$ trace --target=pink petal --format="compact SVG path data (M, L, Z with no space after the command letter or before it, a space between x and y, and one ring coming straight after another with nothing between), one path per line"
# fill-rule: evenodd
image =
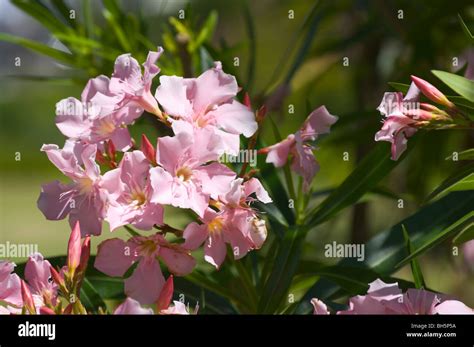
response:
M287 138L267 148L269 149L266 160L267 163L273 163L275 167L283 167L286 163L290 152L295 143L294 135L289 135Z
M161 247L159 255L163 260L167 266L170 272L176 275L180 276L184 276L192 272L196 264L195 259L183 249L174 249L166 247Z
M248 196L254 193L256 194L258 200L264 203L270 203L273 201L272 200L263 186L259 180L255 178L251 178L251 179L244 183L244 187L245 195Z
M63 219L70 213L72 204L74 197L74 185L65 185L57 181L53 181L53 182L42 185L41 192L37 202L37 206L48 220L58 220Z
M471 315L474 314L474 309L470 308L463 303L459 301L455 300L447 300L436 306L435 311L439 314L467 314Z
M213 265L218 269L221 265L225 259L227 250L226 251L226 246L222 237L214 235L210 235L208 239L206 240L204 248L204 252L205 256L204 257L207 262Z
M34 293L39 294L45 289L53 291L53 287L52 282L50 282L51 273L50 269L51 265L48 260L44 260L43 256L39 253L35 253L30 255L26 264L25 269L25 279L28 283Z
M153 310L150 308L143 308L138 301L135 300L129 297L126 300L116 308L114 312L115 315L123 315L128 314L141 315L154 314Z
M146 258L141 260L131 276L125 280L125 294L138 301L142 304L153 304L158 298L165 282L163 275L160 268L159 262L155 259Z
M219 106L214 110L210 111L209 114L213 116L217 122L217 126L223 129L227 132L235 134L242 134L246 137L251 137L256 131L258 127L254 113L249 110L246 106L234 100L229 103L226 103Z
M160 76L160 85L157 89L155 95L156 98L166 112L171 115L187 118L191 118L193 114L192 106L187 96L187 88L190 87L191 81L178 76Z
M56 104L56 120L55 118L56 125L62 133L64 135L71 138L84 138L88 136L90 132L90 128L91 124L87 116L85 106L77 99L70 97L62 100Z
M206 71L197 78L195 82L196 84L195 92L193 100L193 108L196 113L204 112L207 109L213 105L218 105L228 101L236 95L238 91L237 83L234 76L224 73L220 62L216 62L215 67Z
M202 185L202 191L205 193L210 195L213 199L217 199L219 195L224 194L229 191L232 181L236 178L236 173L234 172L226 166L216 162L211 163L211 164L204 166L198 168L193 171L193 175L197 177Z
M305 121L301 130L302 134L304 134L304 140L307 140L306 136L314 140L318 134L325 134L330 132L330 128L338 119L338 117L331 115L325 106L320 106L311 113Z
M183 247L187 249L194 250L200 247L204 242L208 236L207 226L204 224L199 224L195 222L191 222L184 230L183 237L185 240Z
M118 128L111 134L110 138L114 144L117 150L126 152L125 151L129 150L132 144L131 137L128 129L126 128L121 127L119 128Z
M117 277L122 277L134 262L136 258L134 247L129 243L117 238L113 238L102 242L98 247L97 255L95 260L94 267L100 271L110 276Z
M326 305L321 300L314 298L312 299L311 300L311 304L313 305L314 309L313 315L328 315L330 314L328 310Z

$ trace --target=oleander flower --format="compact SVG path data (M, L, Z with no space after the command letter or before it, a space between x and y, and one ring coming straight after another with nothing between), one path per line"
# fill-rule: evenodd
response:
M377 109L385 118L381 130L376 133L375 137L375 141L386 141L391 142L391 155L392 160L397 160L406 149L407 147L408 138L412 136L417 132L419 117L414 117L412 111L416 116L420 91L416 85L412 83L405 97L401 92L386 92L381 103Z
M220 62L216 62L214 67L206 71L196 78L185 78L174 76L160 76L160 85L157 89L155 97L168 115L172 116L171 122L176 135L187 128L180 123L189 123L194 128L206 128L221 139L220 146L214 150L223 153L238 155L240 141L238 136L242 134L246 137L252 136L256 131L258 127L253 113L245 106L234 99L239 90L235 77L231 75L224 73Z
M157 52L150 52L144 65L144 72L143 77L138 62L128 54L124 54L118 57L115 63L114 73L110 79L103 75L89 80L79 100L71 97L60 101L56 106L56 125L63 134L69 138L92 144L99 144L110 139L118 150L127 151L131 144L130 134L126 126L134 122L145 110L152 113L161 114L156 101L150 91L152 79L160 69L154 64L163 51L160 47Z
M161 271L159 259L165 263L171 273L180 276L188 275L193 269L196 262L186 249L177 244L170 244L161 234L155 234L150 236L135 236L126 241L116 238L108 239L100 244L94 266L102 272L110 276L117 277L123 277L125 273L134 263L138 263L132 275L125 279L125 294L143 304L150 304L157 301L165 283L165 280Z
M18 310L23 304L21 293L21 280L17 274L13 273L13 271L16 265L14 263L2 260L0 260L0 303L6 306L0 305L0 308L3 308L0 314L9 314L13 311Z
M72 228L80 220L82 235L100 235L102 227L102 222L105 216L105 211L107 196L106 192L101 186L100 168L95 161L97 146L79 143L68 139L63 148L59 149L57 145L48 144L42 146L41 150L45 152L50 160L59 170L74 182L67 184L63 184L58 181L54 181L43 185L37 204L39 208L48 220L60 220L69 215L69 222Z
M196 129L193 134L181 133L173 137L162 137L158 139L156 160L159 166L150 169L150 178L153 191L151 198L151 203L168 204L181 208L190 208L202 218L207 208L210 197L215 198L227 189L236 174L226 166L217 162L207 163L218 158L214 150L214 144L220 139L208 129Z
M445 295L435 293L422 289L409 288L404 294L400 289L397 283L385 283L378 279L369 284L369 288L366 295L361 295L350 298L348 310L339 311L337 314L345 315L368 314L404 314L408 315L421 314L427 315L438 314L474 314L474 310L468 307L460 301L454 300ZM316 311L315 305L315 314L320 314L320 310ZM317 302L317 299L313 299L312 302Z
M194 222L190 223L185 229L183 235L185 239L184 247L192 250L196 249L204 243L204 259L218 269L224 261L226 254L226 244L230 244L233 251L234 258L239 259L245 256L249 250L260 248L266 239L266 229L264 221L258 218L257 213L248 205L252 202L258 200L264 203L268 203L272 201L268 194L258 180L254 178L244 183L242 178L234 180L231 184L229 192L219 197L219 201L213 204L220 210L218 211L208 208L201 220L201 224ZM250 195L256 194L256 199Z
M153 191L149 176L150 166L149 161L141 151L134 151L125 153L120 163L118 168L108 172L103 176L102 185L108 192L109 203L107 208L106 219L109 223L112 231L121 226L130 224L142 230L150 230L155 224L160 225L163 223L163 209L161 205L150 202Z
M315 141L319 135L329 133L331 126L337 121L337 117L329 113L325 106L321 106L313 111L307 118L300 129L296 133L288 135L287 138L273 145L259 151L267 154L266 162L274 164L277 167L283 167L291 155L291 169L299 175L303 177L304 181L304 191L308 191L313 178L319 169L319 166L313 154L313 148L309 142Z

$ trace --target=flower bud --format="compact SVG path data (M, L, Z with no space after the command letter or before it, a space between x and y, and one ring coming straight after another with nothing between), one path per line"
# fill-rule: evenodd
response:
M142 134L141 149L141 150L147 159L154 165L156 165L156 153L155 149L145 134Z
M41 306L43 307L40 307L39 311L41 315L53 315L57 314L50 308L45 306Z
M250 235L257 249L261 248L266 239L267 235L267 230L265 221L261 219L257 218L253 218L252 222L251 235Z
M159 312L162 310L167 309L170 305L172 298L174 289L173 276L174 275L170 275L162 289L159 297L157 301L157 311Z
M67 265L70 273L72 277L77 267L79 266L81 257L81 232L79 222L76 223L71 233L68 244Z
M31 292L24 280L21 280L21 293L24 307L26 308L29 313L34 314L36 313L36 311L33 297L32 296Z
M437 103L445 106L450 108L455 107L453 103L449 101L445 95L435 87L428 82L422 79L412 75L411 78L414 83L427 98Z

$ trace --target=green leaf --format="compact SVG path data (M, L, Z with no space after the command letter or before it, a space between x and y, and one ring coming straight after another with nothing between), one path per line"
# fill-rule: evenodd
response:
M404 265L413 259L424 253L428 250L448 239L456 235L465 230L473 225L474 219L474 211L471 211L459 219L449 226L429 235L426 235L422 238L422 242L418 241L416 249L411 254L400 261L396 266L396 268Z
M103 15L114 32L116 37L117 37L118 41L122 47L126 52L130 52L131 50L131 46L129 41L118 21L118 20L108 9L104 9L103 11Z
M237 312L230 302L226 298L206 289L199 285L197 285L185 278L181 277L174 277L174 285L175 293L184 294L185 300L190 302L192 299L194 306L197 302L199 305L199 313L206 314L236 314Z
M461 76L451 73L443 71L436 70L432 70L432 73L442 81L453 90L470 101L474 103L474 82Z
M444 180L433 192L429 194L425 201L430 201L445 195L452 191L474 190L474 162L464 166L458 171L457 171Z
M213 10L209 15L203 25L195 40L189 44L189 50L191 54L193 52L200 47L206 42L211 39L217 25L218 15L217 11Z
M369 268L382 276L388 276L397 270L395 266L406 258L406 246L402 231L402 225L406 226L411 242L416 250L464 216L472 211L474 203L474 195L470 192L454 192L424 207L409 217L387 230L380 232L365 244L365 259L362 263L350 258L342 260L338 265L355 266ZM340 286L325 280L317 283L305 294L297 309L296 313L306 313L311 310L310 299L314 297L325 299L336 293Z
M45 45L38 42L23 38L4 33L0 33L0 41L8 42L19 45L38 53L45 55L72 66L76 65L73 55L58 50Z
M97 313L99 310L99 308L106 309L106 305L104 301L92 284L87 278L84 278L81 289L80 297L81 301L89 313L90 312Z
M467 37L472 41L474 41L474 37L472 33L470 31L460 14L458 14L458 17L462 28Z
M307 224L313 227L329 219L342 209L355 203L367 192L373 190L378 184L404 157L395 162L390 159L390 149L383 143L378 143L372 151L361 161L350 175L344 180L340 186L336 189L318 206L309 214L310 219ZM415 142L412 140L408 150L414 147Z
M256 61L257 49L256 38L255 23L254 19L252 15L248 0L246 0L243 5L244 9L244 17L247 31L249 46L248 52L249 56L248 66L247 73L247 82L245 87L247 92L252 93L253 81L254 81Z
M421 268L418 262L414 257L410 262L411 266L412 273L414 280L417 289L425 288L426 287L423 275L421 269ZM410 255L414 253L414 248L410 240L410 238L406 229L404 225L402 224L403 233L408 253L408 255Z
M42 25L53 33L61 33L74 32L70 27L66 25L61 21L45 6L41 2L33 0L11 0L12 4L35 19L42 24Z
M466 223L464 228L461 228L461 230L458 234L453 240L453 243L459 245L472 240L474 239L474 222L470 222L472 223Z
M307 230L301 227L295 226L286 231L283 239L277 247L277 251L273 267L268 277L260 294L260 301L258 307L258 313L275 313L285 297L289 289L295 273L297 269L299 261L301 255L302 247Z
M473 148L463 151L457 153L457 160L474 160L474 148ZM447 160L453 160L454 156L454 154L444 159Z
M397 91L402 93L405 94L408 92L410 86L407 84L400 83L396 82L389 82L388 85L389 85Z

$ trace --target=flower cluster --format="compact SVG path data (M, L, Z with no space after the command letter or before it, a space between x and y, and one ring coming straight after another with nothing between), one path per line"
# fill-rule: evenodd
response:
M381 130L376 133L375 138L376 141L387 141L391 143L391 156L392 160L398 160L407 147L408 138L412 136L420 129L445 129L454 127L458 125L462 125L469 121L445 95L435 87L428 82L416 76L411 76L412 82L405 96L400 92L386 92L378 108L381 114L385 116ZM430 101L438 104L438 106L428 103L420 102L421 93Z
M83 237L101 234L103 222L108 222L111 232L125 225L133 235L128 241L117 238L108 239L99 245L95 265L98 270L110 276L123 278L131 267L136 264L130 276L125 279L125 293L128 298L117 311L124 313L142 310L141 304L147 305L159 302L167 282L160 267L162 262L171 275L182 276L189 274L197 264L190 252L204 246L204 260L219 269L229 252L236 259L243 258L249 251L261 248L267 236L266 224L252 204L258 201L265 204L273 202L260 181L251 172L238 174L218 160L222 154L239 155L241 134L255 142L255 136L264 116L264 109L252 112L248 98L244 104L236 100L239 89L235 77L224 72L220 61L196 78L184 78L176 76L161 76L154 96L151 91L152 79L161 72L156 63L163 50L159 48L156 52L150 52L142 67L129 53L117 57L112 77L100 76L89 80L80 99L68 98L60 101L56 108L56 125L67 138L63 149L53 144L43 145L42 150L59 170L72 181L67 184L56 181L43 185L38 201L38 206L48 220L59 220L68 216L71 227L80 224ZM318 168L310 143L320 134L328 133L330 126L338 119L323 106L311 113L299 131L281 142L260 151L268 154L267 161L280 168L291 156L291 168L304 178L304 187L307 191ZM144 134L139 148L127 129L146 111L172 130L173 136L158 136L155 147ZM165 224L164 205L191 210L195 217L183 231ZM156 230L145 237L128 226L144 231ZM173 243L167 237L167 233L176 234ZM175 304L172 311L181 312L180 304ZM159 311L168 309L169 303L162 307Z
M369 284L369 288L367 294L350 298L348 310L338 311L337 314L344 315L369 314L406 314L411 315L422 314L426 315L441 314L474 314L474 310L468 307L463 303L457 300L452 299L445 295L433 293L427 290L410 288L404 294L400 289L397 283L385 283L379 279ZM314 309L314 314L329 314L327 307L321 300L315 298L311 300Z

